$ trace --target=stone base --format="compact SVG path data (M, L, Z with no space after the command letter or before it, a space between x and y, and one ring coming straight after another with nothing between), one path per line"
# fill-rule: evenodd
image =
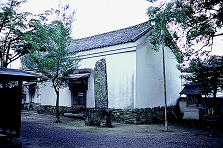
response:
M200 120L201 119L201 115L203 115L203 109L201 108L185 108L184 110L184 114L183 119L188 120Z
M85 124L88 125L93 126L108 127L112 127L112 111L109 109L89 109L89 110L86 116L85 120Z
M130 109L114 109L112 112L113 117L112 118L113 122L128 124L148 124L153 123L164 122L165 114L165 112L164 107L155 107L153 108L148 108ZM167 107L167 111L168 121L172 121L178 119L176 118L182 119L182 115L180 112L180 111L179 107L175 107L173 106L171 107Z

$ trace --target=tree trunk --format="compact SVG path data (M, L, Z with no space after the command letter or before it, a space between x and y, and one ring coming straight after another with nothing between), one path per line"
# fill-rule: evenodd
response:
M214 81L213 84L213 90L214 88L213 92L214 90L213 94L214 100L216 100L217 90L217 76L213 78L215 79L212 81Z
M56 98L57 96L56 101L56 121L57 123L60 122L60 118L59 109L59 91L60 90L56 91Z
M217 76L215 76L214 79L214 89L213 96L214 100L213 98L215 106L217 112L218 113L216 114L221 116L221 107L219 99L217 97Z
M5 60L4 61L2 57L1 62L1 67L6 68L7 68L8 65Z
M55 82L56 81L51 81L53 82L53 86L56 93L56 122L59 123L60 121L59 107L59 89L56 87Z

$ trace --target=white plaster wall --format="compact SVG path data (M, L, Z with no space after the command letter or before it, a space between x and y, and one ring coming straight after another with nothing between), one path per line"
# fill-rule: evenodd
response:
M177 62L175 58L175 56L169 48L165 48L165 59L166 77L167 99L167 104L168 106L172 105L176 105L177 101L178 100L180 95L179 94L181 90L181 81L180 74L181 74L179 70L178 70L176 66L177 66Z
M60 89L60 103L59 101L60 106L66 106L71 107L71 90L70 92L69 87L65 87L67 88Z
M34 100L31 100L35 103L41 103L41 90L40 89L36 89L34 98L31 98Z
M163 75L162 54L161 50L157 52L151 49L151 45L148 43L149 39L142 41L141 43L140 41L140 46L138 46L136 54L137 58L136 59L137 63L136 84L137 88L136 93L136 97L137 99L135 104L135 108L144 108L153 107L164 106L164 96ZM176 66L177 63L173 54L168 48L165 48L166 78L167 99L167 103L168 105L172 105L176 103L177 99L179 98L179 94L181 86L180 73L177 69Z
M24 88L24 91L26 99L23 103L30 103L29 91L28 90L25 86Z
M51 83L47 82L43 82L41 86L41 105L51 105L55 106L56 104L56 95L54 90L51 86Z
M21 66L21 62L20 58L10 63L7 68L14 69L19 69L23 66Z
M35 93L33 97L31 100L31 97L29 93L29 89L26 87L24 87L24 92L26 96L26 101L22 103L30 103L31 101L32 100L32 102L37 103L41 103L41 96L40 98L41 94L40 89L36 89Z
M41 105L50 105L55 106L56 104L56 94L53 88L51 87L51 83L49 82L43 82L43 83L41 87ZM71 105L71 92L68 87L67 88L61 89L60 88L59 96L60 94L59 102L59 106L66 106L70 107Z
M162 67L161 52L157 52L151 49L151 46L147 43L137 49L137 54L136 52L137 57L136 59L137 63L136 84L137 88L136 93L136 97L137 99L135 104L135 108L146 108L151 107L162 106L164 101L160 98L163 98L163 86Z
M90 108L94 108L95 107L94 92L94 75L92 72L88 78L88 86L87 95L86 102L86 106Z
M108 90L108 107L111 108L121 109L126 108L144 108L153 107L164 106L164 100L162 62L162 51L157 52L151 49L151 45L149 44L148 35L146 35L141 38L135 43L129 43L120 45L96 49L78 53L83 59L80 63L79 69L88 68L94 69L96 62L105 57L107 66ZM178 98L181 87L181 81L179 77L180 73L176 68L177 63L173 54L166 48L165 50L169 52L165 52L166 62L166 71L167 93L167 105L175 104ZM56 95L53 89L49 83L44 83L41 89L41 105L56 105ZM87 102L87 107L91 108L95 106L94 93L94 77L92 73L88 79ZM68 87L60 91L60 106L71 106L71 93ZM136 44L138 45L136 50Z
M25 87L24 86L24 91L26 99L23 103L30 103L30 99L29 90Z
M136 77L136 61L135 44L131 43L127 44L124 44L111 47L102 48L88 51L84 52L81 52L80 55L83 55L83 59L80 64L80 69L85 68L90 68L94 69L95 65L96 62L103 58L107 59L106 60L108 85L108 107L111 108L134 108L135 91L136 91L135 85ZM87 107L94 107L95 103L94 96L94 80L93 75L89 77L87 96Z
M106 57L107 61L107 65L108 83L108 96L109 108L122 108L120 109L127 108L134 108L135 91L136 69L136 53L134 52L127 52L129 53L124 53Z

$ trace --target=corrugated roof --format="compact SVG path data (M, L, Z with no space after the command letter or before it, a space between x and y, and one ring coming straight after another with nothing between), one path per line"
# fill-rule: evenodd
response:
M80 51L91 50L96 48L100 48L122 44L130 42L133 42L137 40L148 32L152 29L152 26L149 26L147 21L143 23L122 29L109 32L97 35L79 39L74 39L69 48L70 53L71 52Z
M191 95L198 95L202 93L204 87L200 84L186 84L182 91L181 90L180 94Z

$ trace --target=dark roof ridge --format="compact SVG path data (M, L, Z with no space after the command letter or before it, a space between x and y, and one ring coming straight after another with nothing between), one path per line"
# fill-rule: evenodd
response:
M141 23L140 23L136 25L131 26L119 29L111 31L109 31L102 33L90 36L89 36L82 38L73 39L73 41L79 40L83 40L87 38L92 38L104 35L109 34L111 34L119 31L123 31L127 29L134 28L137 26L140 26L141 24L141 26L145 24L148 24L148 21L145 22Z
M117 30L112 31L100 34L87 37L78 39L74 39L68 49L70 52L81 51L90 50L98 48L100 48L122 44L130 42L133 42L137 40L144 35L149 31L153 28L152 27L148 25L148 21L141 23L136 25L124 28Z

